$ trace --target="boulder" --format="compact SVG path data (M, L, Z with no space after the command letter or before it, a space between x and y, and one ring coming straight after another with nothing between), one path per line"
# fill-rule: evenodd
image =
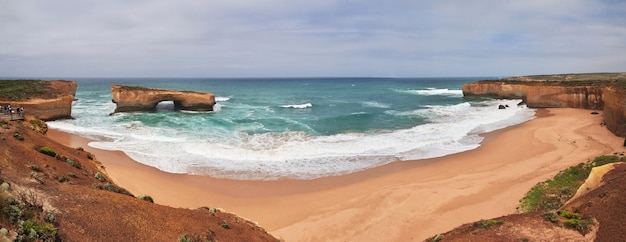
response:
M114 112L130 112L155 111L158 103L164 101L173 101L174 105L177 110L199 111L213 111L213 107L215 104L215 99L214 94L207 92L184 91L160 89L132 86L112 85L112 102L117 104L117 106Z

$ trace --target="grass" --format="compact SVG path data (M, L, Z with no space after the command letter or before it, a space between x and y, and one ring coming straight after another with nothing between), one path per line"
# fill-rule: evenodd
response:
M0 80L0 99L8 101L21 101L26 100L33 96L37 96L46 95L48 92L45 87L45 82L40 80Z
M38 149L38 150L40 153L45 154L52 157L56 157L57 155L57 153L52 149L46 146L44 146Z
M520 205L519 209L523 212L544 211L548 211L557 209L564 205L565 202L575 195L575 191L582 185L589 175L592 168L615 162L626 161L626 157L621 154L596 157L593 161L578 164L560 172L553 178L537 184L527 193L525 197L520 200Z

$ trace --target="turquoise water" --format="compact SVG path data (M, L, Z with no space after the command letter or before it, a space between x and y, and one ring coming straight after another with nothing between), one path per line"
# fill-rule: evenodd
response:
M311 179L345 174L397 161L437 157L477 148L482 139L477 134L524 122L534 116L534 110L515 106L520 100L463 99L461 89L462 84L483 78L409 78L397 79L375 78L317 78L207 79L126 79L113 79L78 79L79 86L71 115L76 119L49 122L50 127L83 135L95 140L90 146L103 149L123 151L137 161L169 172L199 174L223 178L251 180L296 179ZM135 85L180 90L208 91L215 94L217 102L214 112L176 112L172 102L161 102L156 112L111 114L116 106L111 101L111 88L113 84ZM514 108L502 110L497 109L499 104L506 104Z

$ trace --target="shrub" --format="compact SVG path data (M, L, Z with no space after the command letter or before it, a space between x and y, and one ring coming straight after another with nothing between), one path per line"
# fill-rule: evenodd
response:
M103 182L107 181L106 180L106 179L103 174L102 174L99 172L98 171L95 175L95 178L100 181Z
M80 162L72 160L68 158L66 159L66 163L78 169L81 169L82 167L80 163Z
M134 195L125 189L114 184L108 183L107 183L103 185L101 184L94 184L91 186L95 189L104 190L113 192L134 197Z
M44 221L48 222L49 223L55 224L56 223L56 219L54 215L54 214L50 213L52 212L47 212L44 217Z
M226 229L230 229L230 227L228 223L224 220L224 222L223 220L220 224L221 227Z
M566 228L574 229L578 231L582 234L584 235L590 231L590 226L595 225L595 223L593 219L585 219L581 220L577 219L570 219L563 222L563 223Z
M40 172L42 171L42 168L37 165L31 165L31 168L33 171Z
M63 175L62 175L56 180L61 183L69 181L70 180Z
M20 141L23 141L24 139L24 138L20 133L16 132L14 132L13 135L14 138Z
M154 201L152 197L148 195L140 195L138 198L142 200L147 201L151 203L154 203Z
M56 157L57 155L57 153L52 149L46 146L44 146L39 149L39 151L40 153L45 154L52 157Z
M554 223L558 223L559 221L558 217L557 216L554 212L550 212L543 214L543 216L544 220Z
M78 178L76 174L71 172L70 172L66 175L73 178Z
M580 218L580 214L576 213L573 213L566 210L561 210L557 212L559 215L568 219L578 219Z
M18 237L27 235L30 240L26 241L40 240L45 241L55 241L57 233L56 229L47 224L43 223L38 223L33 220L29 219L19 224L18 232Z
M40 177L39 176L36 172L32 172L31 171L30 176L33 178L41 184L44 184L44 179Z
M7 191L10 190L10 184L6 182L3 182L0 186L0 187L3 191Z
M564 205L565 202L575 195L572 191L576 191L587 178L592 168L598 166L620 161L626 161L626 158L615 155L609 156L598 156L593 161L589 161L586 163L581 163L575 166L572 166L560 172L551 179L541 182L536 185L527 193L525 197L520 200L520 205L519 209L523 212L542 211L547 211L557 209Z
M444 237L444 235L442 234L437 234L432 240L433 242L437 242L442 240Z

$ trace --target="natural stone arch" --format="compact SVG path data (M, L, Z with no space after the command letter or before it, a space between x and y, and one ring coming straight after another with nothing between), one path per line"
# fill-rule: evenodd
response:
M157 104L163 101L173 101L176 110L203 111L213 111L213 107L215 104L215 98L213 94L208 92L182 91L159 89L131 86L112 85L112 101L117 104L115 112L156 111Z

